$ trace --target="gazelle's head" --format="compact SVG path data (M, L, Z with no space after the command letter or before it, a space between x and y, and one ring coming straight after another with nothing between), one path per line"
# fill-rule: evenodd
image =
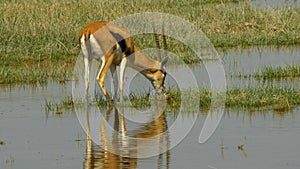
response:
M165 90L165 79L167 74L166 71L166 64L168 60L168 57L167 57L163 59L164 60L160 62L160 69L155 69L151 71L153 71L152 74L151 82L153 86L156 90L157 91L160 93L164 92Z

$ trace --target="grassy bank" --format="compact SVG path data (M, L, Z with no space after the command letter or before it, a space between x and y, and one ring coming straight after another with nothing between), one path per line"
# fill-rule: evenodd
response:
M291 110L295 107L300 106L300 89L286 88L258 87L256 88L237 89L232 89L226 92L226 98L225 105L227 108L236 109L259 110L263 111L266 110L272 110L280 112L283 112ZM182 93L178 90L170 90L167 92L168 98L167 100L168 104L167 108L176 111L178 111L181 105L181 98L182 94L186 94L190 96L189 99L195 99L196 96L195 93L199 93L200 102L199 109L204 111L209 109L211 105L211 98L212 94L210 90L202 89L198 91L190 91L186 93ZM46 101L44 106L47 111L54 111L58 110L67 109L73 108L74 104L71 97L67 97L59 103L54 103ZM129 99L133 107L138 108L150 107L149 94L130 94ZM97 102L100 107L106 106L107 102L100 98ZM188 101L185 102L188 103Z
M0 2L0 9L1 13L0 18L0 47L0 65L2 66L0 70L0 83L45 83L49 79L60 81L68 80L76 58L79 52L78 37L78 32L89 22L103 20L113 20L131 14L148 11L170 13L189 21L201 29L208 37L215 46L223 48L239 46L260 45L289 45L300 44L300 14L299 9L290 8L288 7L280 9L269 9L249 8L246 1L239 0L243 4L239 5L226 4L229 2L237 2L238 0L216 0L212 1L204 0L178 1L180 0L161 1L157 0L136 2L138 1L127 1L126 3L115 0L95 0L87 1L79 0L75 2L71 0L59 1L61 0L44 0L40 1L24 0L7 1L5 0ZM194 60L189 57L193 54L182 44L170 41L170 51L183 57L186 62L191 62ZM134 38L139 46L148 47L155 44L153 40L145 42L143 36Z

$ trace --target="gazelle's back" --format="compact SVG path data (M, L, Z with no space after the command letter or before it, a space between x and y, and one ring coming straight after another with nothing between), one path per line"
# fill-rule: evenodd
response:
M115 50L119 47L121 49L120 54L123 53L127 56L133 53L134 53L134 47L131 36L124 28L119 27L116 25L109 22L104 21L100 22L92 22L87 25L80 33L79 35L79 39L81 44L81 46L85 43L90 43L89 45L93 49L87 49L91 51L93 56L98 60L100 56L94 56L100 54L102 55L106 53L110 50ZM114 64L119 64L118 61L115 61ZM101 53L99 49L101 49Z

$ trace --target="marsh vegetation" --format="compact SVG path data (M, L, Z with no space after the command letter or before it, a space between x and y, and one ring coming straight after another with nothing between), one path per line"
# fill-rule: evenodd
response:
M0 83L8 84L17 83L33 84L34 83L45 83L49 80L64 82L70 79L73 65L79 53L78 36L78 32L89 22L93 21L106 20L110 21L131 14L148 11L169 13L181 17L195 25L205 33L211 41L214 46L221 50L228 48L239 46L264 45L296 45L300 43L300 14L297 8L288 7L273 9L250 8L248 0L216 0L212 1L202 0L180 1L176 0L168 1L161 1L155 0L139 2L133 1L126 3L115 0L106 0L102 1L94 0L88 2L81 0L75 2L71 0L60 1L58 0L53 1L45 0L41 1L21 0L15 1L1 1L0 4L1 17L0 15L1 34L0 39L0 63L2 67L0 71ZM169 49L174 53L182 57L185 62L190 63L194 62L193 53L185 46L175 41L171 41ZM141 35L134 38L137 44L143 48L155 46L153 38L147 38L147 41L144 40L146 35ZM114 10L117 5L119 10Z
M52 1L46 0L41 1L21 0L13 1L0 1L0 8L1 14L0 18L1 30L0 43L1 47L0 52L0 84L45 84L49 81L56 81L64 84L71 79L74 64L79 53L78 33L89 21L112 20L134 13L149 11L170 13L183 18L196 26L204 32L218 50L223 51L233 47L241 47L257 45L300 45L300 16L299 9L287 6L282 8L272 8L262 9L258 7L250 7L248 0L216 0L212 1L202 0L178 1L180 0L162 1L155 0L138 2L132 1L125 3L115 0L93 0L88 2L81 0L75 2L71 0L60 1L56 0ZM226 105L232 107L271 107L275 109L288 109L299 104L299 89L262 87L243 89L233 89L228 91ZM259 79L282 78L299 78L299 63L290 66L274 68L267 67L259 72L255 72L250 75L242 75L247 77L251 76ZM178 55L187 63L194 63L200 61L195 59L193 52L187 47L174 39L170 39L170 51ZM149 35L134 36L134 41L142 48L150 48L155 46L154 39ZM134 106L148 105L147 95L132 93L129 98ZM209 107L210 92L206 90L201 90L201 107ZM70 105L70 97L53 106L50 101L46 101L46 108L53 109L52 107L66 107ZM178 105L181 99L177 90L169 90L174 105ZM114 9L118 5L118 10Z
M189 134L170 152L170 156L157 161L155 157L133 159L134 163L140 168L164 168L250 168L299 168L299 161L300 95L300 65L300 18L299 5L283 5L277 8L254 6L253 1L262 2L262 0L154 0L146 1L93 0L3 0L0 3L0 141L0 168L72 168L91 168L95 166L120 167L129 166L129 160L126 156L122 162L117 155L107 154L100 146L91 146L84 129L85 123L79 120L87 118L84 105L78 104L78 100L71 97L72 90L71 83L84 83L72 76L79 52L78 33L86 24L92 21L106 20L110 21L139 12L163 12L178 16L193 24L204 32L220 54L225 67L227 86L224 115L218 129L208 143L199 145L199 133L208 111L211 110L212 92L219 93L210 89L210 84L205 84L207 72L203 73L203 62L186 46L175 39L169 39L169 50L186 63L190 69L194 69L199 80L199 89L181 90L169 84L167 92L166 122L163 124L172 128L176 120L183 127L195 123ZM140 92L133 87L126 99L130 106L124 108L127 115L145 120L144 110L149 110L151 89L147 90L145 83L141 83L144 92ZM97 93L95 101L91 103L92 110L89 115L98 137L101 115L111 116L107 124L115 127L112 122L119 122L116 112L110 114L107 110L107 102L101 93ZM134 36L134 42L143 49L156 47L152 34ZM195 106L189 100L199 100L199 109L195 112L183 111L180 116L182 96L186 96L189 107ZM133 123L129 117L128 133L137 134L139 127L144 128L146 123ZM178 72L182 69L170 59L168 71ZM187 133L170 132L170 142L176 142L176 137ZM289 2L299 4L297 0L286 0L279 3ZM275 3L271 0L263 0L266 3ZM160 128L150 123L152 129ZM112 157L113 161L108 161L105 157ZM120 145L120 151L127 152ZM111 140L117 142L116 136Z

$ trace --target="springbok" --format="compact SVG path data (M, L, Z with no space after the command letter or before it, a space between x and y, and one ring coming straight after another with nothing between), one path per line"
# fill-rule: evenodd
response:
M165 66L168 60L167 56L162 60L159 52L158 60L153 60L143 53L140 50L133 42L131 35L127 31L127 30L112 23L103 21L104 22L93 22L88 24L80 33L79 38L85 66L85 88L86 96L88 99L89 80L89 76L91 68L91 61L95 59L102 62L99 72L97 76L97 80L106 98L110 104L114 104L104 85L105 77L109 68L111 72L114 86L114 99L116 99L117 95L118 80L116 74L115 76L116 66L120 66L120 102L123 103L123 97L124 77L125 69L127 65L143 74L151 83L157 92L163 92L165 89L164 83L166 75ZM166 38L164 34L164 28L163 31L163 38L164 50L167 50ZM157 47L160 48L157 34L154 31L154 35Z

